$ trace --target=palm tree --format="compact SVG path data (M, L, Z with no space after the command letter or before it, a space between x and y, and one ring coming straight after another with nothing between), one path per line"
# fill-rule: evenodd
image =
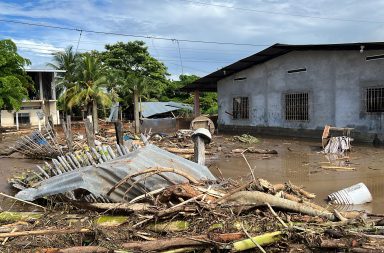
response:
M110 106L117 97L113 90L108 93L107 88L109 84L109 80L107 77L107 70L101 63L97 57L87 54L86 54L79 63L77 69L75 78L77 80L72 87L68 88L60 98L65 100L67 108L71 108L74 106L83 106L86 110L88 115L92 115L93 120L94 132L98 133L98 112L97 107L98 105L105 106Z
M141 108L141 103L142 97L146 98L150 91L152 83L150 78L140 76L136 74L129 73L127 74L120 72L120 76L118 84L120 84L120 92L125 93L125 94L129 93L133 94L134 113L135 127L135 132L138 133L139 131L139 123Z
M53 63L49 63L46 65L58 70L65 70L65 73L58 73L57 80L56 92L58 97L63 94L65 90L73 86L76 79L76 70L78 62L80 58L80 55L73 51L73 46L69 46L62 52L57 52L53 54Z

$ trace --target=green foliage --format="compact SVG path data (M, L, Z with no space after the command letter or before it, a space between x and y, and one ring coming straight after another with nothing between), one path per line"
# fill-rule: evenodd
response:
M31 79L26 73L23 66L31 64L29 60L22 57L17 53L17 48L15 44L10 40L0 40L0 108L8 110L19 110L22 104L22 100L28 98L28 90L33 88Z
M168 74L166 66L150 55L148 49L143 41L134 41L126 43L118 42L115 44L105 46L106 50L101 53L101 59L106 65L115 70L121 75L121 80L129 81L129 78L147 80L145 81L151 85L145 85L140 92L141 95L148 98L159 98L163 91L169 83L167 79ZM130 101L132 92L130 90L132 89L131 84L126 84L119 87L118 92L119 95L123 101Z
M68 46L64 52L58 52L53 54L53 62L46 65L58 70L66 70L66 73L57 73L56 84L56 90L58 97L67 89L73 86L76 80L76 74L80 59L80 55L73 51L73 46Z
M179 81L168 80L167 67L149 54L148 49L143 41L132 41L130 42L119 42L105 46L106 50L102 52L97 51L93 51L82 54L74 54L72 47L68 47L65 52L58 53L54 55L54 64L50 64L57 69L64 69L68 71L60 77L64 93L60 96L59 103L65 106L64 109L69 109L76 106L82 106L87 107L91 100L96 99L98 104L109 105L112 100L117 100L117 96L124 107L132 106L133 94L135 91L139 96L140 101L172 101L193 104L193 95L187 92L180 91L180 89L200 78L195 75L180 75ZM217 97L216 93L201 93L200 97L202 113L207 114L213 114L217 113ZM113 99L107 99L113 97Z
M194 103L194 99L192 94L185 92L180 91L181 88L199 79L199 77L195 75L179 75L179 81L172 81L169 87L164 94L164 98L165 99L161 101L168 101L170 100L175 101L192 104ZM217 114L218 110L217 97L217 93L213 92L200 92L200 106L202 114L208 114L210 115ZM169 98L169 100L164 100Z
M94 100L98 102L96 103L103 106L110 106L113 100L116 100L116 94L106 91L109 84L109 80L106 74L108 70L100 61L99 59L91 55L83 55L80 60L76 69L75 79L77 80L70 88L66 89L60 99L61 100L65 101L66 109L70 109L75 106L79 106L87 108L89 110Z

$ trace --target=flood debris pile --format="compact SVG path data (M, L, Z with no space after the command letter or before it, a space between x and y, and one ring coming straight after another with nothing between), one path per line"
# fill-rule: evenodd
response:
M170 145L175 144L174 149L193 147L192 133L187 132L168 137L160 134L152 139L151 134L142 135L142 145L117 145L113 147L104 145L60 155L25 178L11 181L12 185L20 190L16 195L16 199L39 212L0 212L0 240L5 251L14 252L60 252L238 252L246 251L279 252L330 252L373 252L384 251L384 216L360 212L343 212L335 210L331 206L323 207L313 202L316 195L290 182L274 184L255 176L252 169L249 177L237 180L216 178L203 163L196 163L167 151ZM164 148L151 144L152 140Z
M238 141L244 143L250 144L254 144L259 143L259 139L258 139L255 137L251 135L245 134L243 134L239 136L233 136L232 139L234 141Z
M10 153L14 152L18 152L30 158L40 158L40 159L56 157L63 154L63 149L58 143L56 139L55 133L49 127L44 131L34 131L29 135L25 135L20 137L13 146L10 147L11 152Z
M184 159L152 145L148 144L144 147L112 160L66 172L42 181L31 188L19 192L16 197L24 200L49 199L48 203L58 203L52 207L41 207L46 213L0 213L0 222L7 225L0 226L0 238L5 242L3 247L9 249L22 248L31 252L236 252L250 250L266 252L284 252L309 251L328 252L333 249L342 252L370 252L384 250L383 216L358 212L342 212L321 207L311 201L317 196L291 183L273 184L263 179L251 177L240 180L216 179L206 167ZM92 194L96 197L108 199L108 203L93 202L83 199L86 194ZM72 192L75 197L63 203L62 194Z

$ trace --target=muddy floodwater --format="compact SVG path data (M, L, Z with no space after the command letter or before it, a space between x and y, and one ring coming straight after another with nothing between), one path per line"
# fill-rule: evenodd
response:
M275 155L245 154L250 165L254 170L255 176L266 179L273 183L277 183L290 181L297 185L304 186L306 190L318 194L315 202L325 205L326 196L331 193L360 182L365 183L373 195L373 202L362 206L354 206L353 209L364 209L369 212L384 213L384 148L375 148L369 145L353 145L353 150L349 154L349 166L357 170L351 171L336 171L321 169L321 165L328 165L327 157L323 154L319 153L321 141L317 141L287 138L274 138L258 136L260 143L250 145L229 141L230 136L214 136L215 146L213 150L214 155L208 158L209 169L217 176L221 175L216 168L220 168L223 176L235 179L249 175L250 171L243 157L239 154L230 153L233 149L251 147L274 149L279 153ZM12 174L29 169L35 169L35 164L39 164L43 161L26 159L0 157L0 192L14 193L6 181ZM6 139L0 143L0 151L12 142L12 139ZM0 206L4 208L4 202Z
M361 182L365 183L371 192L373 198L373 202L362 206L344 207L338 209L364 209L370 212L379 213L384 213L384 148L375 148L370 145L353 145L352 151L348 154L351 168L355 168L355 171L334 171L323 169L320 166L329 164L326 156L320 153L321 140L317 141L313 141L298 139L290 139L264 138L260 137L261 143L250 146L274 149L278 152L278 155L267 155L245 154L250 165L254 170L255 176L266 179L273 183L277 183L290 181L294 184L302 186L309 191L317 194L315 202L325 205L325 200L328 194ZM216 176L220 175L213 167L215 166L219 167L224 177L237 178L243 176L249 175L250 171L243 157L239 154L232 155L219 155L212 161L211 169ZM244 148L250 145L243 145Z

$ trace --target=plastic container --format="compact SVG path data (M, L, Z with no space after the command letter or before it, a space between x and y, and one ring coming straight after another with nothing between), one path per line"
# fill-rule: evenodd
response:
M369 190L364 183L359 183L339 191L333 193L328 195L328 199L333 203L336 204L355 205L367 203L372 201L372 196Z

